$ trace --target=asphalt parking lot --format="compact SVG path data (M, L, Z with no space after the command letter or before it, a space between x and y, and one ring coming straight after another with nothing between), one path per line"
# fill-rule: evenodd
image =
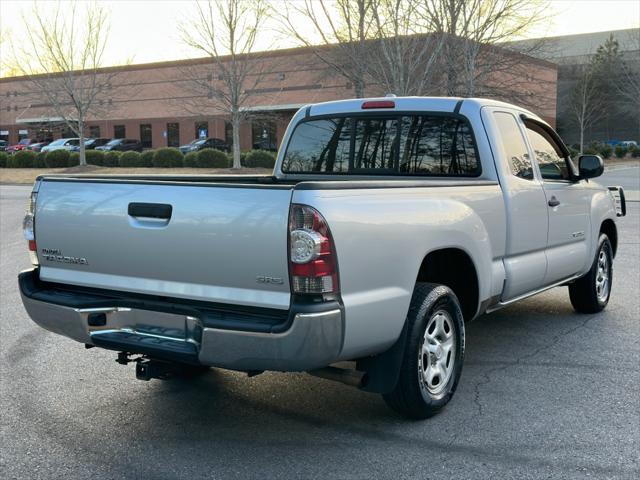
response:
M15 275L30 265L20 227L29 187L1 186L0 191L1 274L0 279L0 429L0 477L5 478L119 479L240 478L639 478L640 421L640 202L629 202L628 216L619 222L620 240L611 300L605 313L579 316L571 309L566 288L558 288L474 321L467 329L467 354L462 378L454 399L440 415L423 422L409 422L391 413L379 397L303 374L268 373L253 377L215 369L194 379L142 382L134 379L134 367L117 365L114 352L92 349L38 328L25 314L19 296ZM602 183L625 185L628 190L640 190L639 168L608 172Z

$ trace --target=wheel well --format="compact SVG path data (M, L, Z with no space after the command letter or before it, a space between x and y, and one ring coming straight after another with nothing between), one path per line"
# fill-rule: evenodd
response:
M423 260L418 273L417 281L443 284L452 289L460 302L465 321L471 320L477 313L479 292L477 275L475 267L469 255L461 249L449 248L431 252Z
M617 250L618 239L617 230L615 224L612 219L606 219L602 224L600 228L600 233L603 233L607 235L610 241L612 246L613 254L615 257Z

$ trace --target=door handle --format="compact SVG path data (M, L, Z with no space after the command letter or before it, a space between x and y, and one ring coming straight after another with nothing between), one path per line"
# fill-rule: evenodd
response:
M560 205L560 201L554 196L553 195L549 201L548 200L548 205L551 207L555 207L559 205Z
M155 218L160 219L170 219L172 214L172 205L168 204L148 203L129 203L128 208L128 214L133 217Z

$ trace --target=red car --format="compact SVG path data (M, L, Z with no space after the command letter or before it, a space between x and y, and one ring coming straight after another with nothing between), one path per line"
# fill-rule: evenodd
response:
M35 140L31 139L21 139L18 144L13 145L6 148L5 152L12 154L18 151L24 150L25 149L36 142Z
M42 147L46 146L51 142L49 141L41 141L37 143L32 143L26 147L26 148L35 152L40 152L42 148Z

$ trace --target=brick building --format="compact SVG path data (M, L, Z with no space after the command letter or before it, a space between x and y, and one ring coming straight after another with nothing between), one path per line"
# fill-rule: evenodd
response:
M167 62L104 68L103 73L117 73L112 90L102 101L101 112L87 122L89 137L138 138L149 148L183 145L202 135L224 139L231 143L231 129L228 117L212 97L200 87L208 82L213 85L220 80L208 59L195 59ZM241 126L241 149L260 148L277 148L290 119L297 109L306 104L354 97L352 86L318 59L309 47L268 52L250 60L259 64L260 75L254 75L247 83L249 96L243 107L248 118ZM12 144L23 138L48 139L75 136L65 127L24 77L0 78L0 137ZM526 81L518 84L536 101L531 108L555 126L557 68L554 63L528 57L523 61L527 67ZM386 94L374 85L367 85L367 95L372 96Z

